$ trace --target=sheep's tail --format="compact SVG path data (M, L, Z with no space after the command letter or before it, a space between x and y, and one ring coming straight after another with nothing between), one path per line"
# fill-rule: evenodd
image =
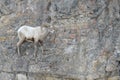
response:
M25 38L22 32L18 32L18 35L19 39L24 39Z

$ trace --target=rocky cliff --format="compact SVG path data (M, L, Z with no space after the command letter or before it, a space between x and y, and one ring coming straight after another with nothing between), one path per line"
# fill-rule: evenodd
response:
M0 0L0 80L116 80L120 79L119 77L120 57L120 0ZM33 58L33 54L34 48L32 43L27 42L23 44L21 48L22 53L19 57L16 51L16 43L18 42L17 31L22 25L36 26L40 26L45 22L49 23L54 26L55 32L50 34L44 42L43 49L44 49L44 53L41 52L41 47L39 46L38 56L35 61Z

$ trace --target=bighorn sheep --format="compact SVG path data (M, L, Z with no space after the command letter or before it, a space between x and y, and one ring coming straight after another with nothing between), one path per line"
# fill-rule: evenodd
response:
M34 42L34 50L35 48L34 53L35 58L37 56L36 52L37 54L37 44L40 43L42 49L42 53L43 51L42 44L44 40L47 36L49 33L49 32L53 32L54 30L53 29L49 29L45 27L41 26L43 27L40 26L34 27L23 25L25 26L20 27L17 32L18 34L19 42L17 44L17 51L20 56L20 47L24 41L28 41L29 43L29 41Z

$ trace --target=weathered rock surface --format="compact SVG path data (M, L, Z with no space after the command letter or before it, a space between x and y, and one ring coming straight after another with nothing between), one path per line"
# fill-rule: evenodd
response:
M118 80L120 75L119 71L120 67L120 0L0 0L0 80ZM43 49L44 47L44 53L41 52L41 48L39 47L38 55L35 61L33 58L33 54L34 48L32 43L24 43L21 48L22 53L21 56L18 56L16 50L16 44L18 40L17 33L18 28L23 25L36 26L43 25L41 24L45 22L49 23L53 25L55 29L55 33L51 33L44 42Z

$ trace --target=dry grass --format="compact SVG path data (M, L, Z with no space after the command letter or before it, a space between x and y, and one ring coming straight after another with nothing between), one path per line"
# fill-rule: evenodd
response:
M0 43L2 41L6 41L7 39L7 37L0 37Z

